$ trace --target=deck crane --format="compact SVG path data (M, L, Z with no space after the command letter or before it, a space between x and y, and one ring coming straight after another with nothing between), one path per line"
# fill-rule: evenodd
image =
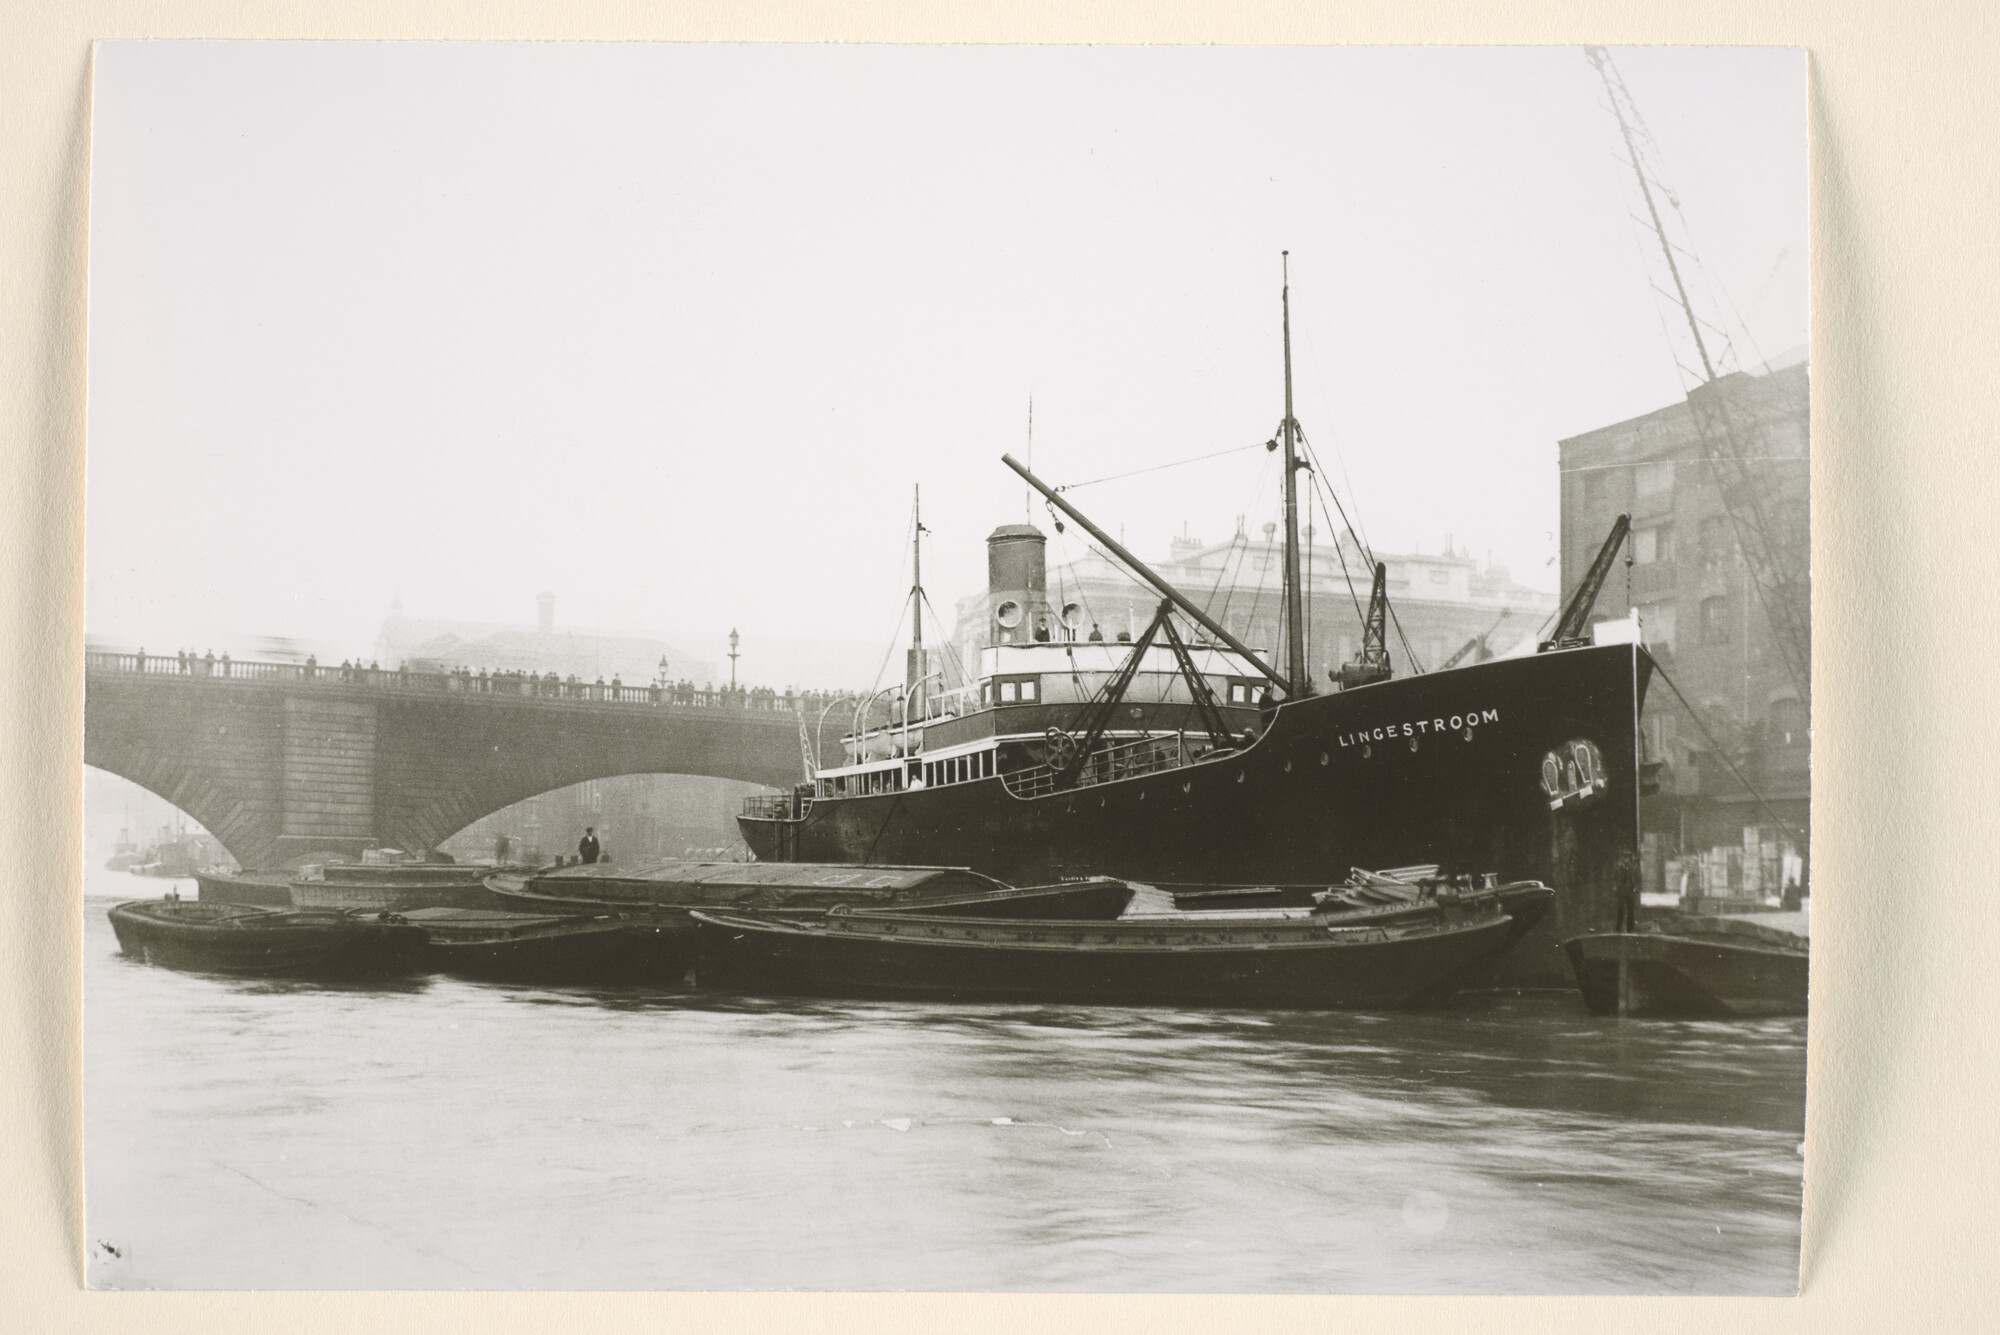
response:
M1538 644L1539 652L1588 644L1590 615L1603 585L1612 570L1616 557L1630 530L1630 515L1621 513L1615 520L1607 538L1563 610L1548 638Z
M1442 671L1455 667L1476 649L1484 645L1488 638L1499 629L1511 613L1511 609L1503 609L1493 624L1480 634L1469 639L1436 670Z
M1655 281L1655 289L1685 320L1696 365L1675 354L1684 374L1699 381L1686 392L1702 451L1720 493L1752 586L1769 619L1776 648L1803 702L1810 699L1810 583L1807 505L1772 504L1765 482L1749 465L1781 454L1770 444L1765 420L1733 399L1734 350L1723 328L1698 316L1683 273L1682 259L1700 265L1690 243L1670 239L1670 229L1688 237L1677 198L1665 185L1658 149L1607 49L1593 46L1584 52L1603 83L1647 216L1637 220L1656 239L1670 290Z
M1375 569L1368 609L1364 620L1362 645L1356 657L1329 674L1331 678L1344 690L1391 678L1393 670L1387 644L1387 588L1386 563L1377 562Z

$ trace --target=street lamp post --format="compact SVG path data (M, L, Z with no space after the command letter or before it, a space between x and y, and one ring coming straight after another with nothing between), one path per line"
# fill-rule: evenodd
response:
M658 670L658 680L657 684L663 687L668 683L668 661L663 655L659 661Z
M732 693L735 691L737 682L737 660L739 656L738 649L740 638L736 629L732 629L729 636L730 651L728 655L731 661L731 678L730 685Z

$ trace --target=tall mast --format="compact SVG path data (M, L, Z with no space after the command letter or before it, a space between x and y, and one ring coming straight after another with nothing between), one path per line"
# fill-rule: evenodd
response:
M921 575L921 537L924 531L921 521L920 485L913 489L913 585L911 591L913 637L906 670L906 694L913 699L920 696L926 675L923 642L922 614L923 598Z
M1285 397L1283 440L1285 458L1284 481L1286 653L1286 675L1298 696L1312 694L1311 679L1306 666L1302 602L1299 533L1297 515L1297 481L1296 422L1294 417L1289 312L1288 251L1280 252L1285 267L1282 294Z

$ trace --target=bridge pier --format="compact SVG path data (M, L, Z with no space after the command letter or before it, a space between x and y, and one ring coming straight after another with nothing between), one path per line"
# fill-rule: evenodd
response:
M323 850L355 855L379 843L375 809L377 705L375 700L326 697L316 694L285 696L283 703L282 728L281 832L276 839L276 855L280 861L302 858Z

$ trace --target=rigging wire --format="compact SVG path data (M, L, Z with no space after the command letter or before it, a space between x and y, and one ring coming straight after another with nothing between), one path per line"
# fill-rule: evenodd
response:
M905 594L898 601L898 616L888 640L888 648L871 684L871 691L880 690L883 675L899 643L902 626L913 600ZM913 506L903 534L901 549L904 556L899 561L897 572L900 586L902 570L908 568L913 526L916 522L916 512Z
M1086 487L1196 463L1265 447L1266 442L1257 442L1249 445L1233 447L1194 457L1151 466L1052 488L1058 492L1067 492Z
M1230 553L1203 603L1203 612L1224 624L1242 578L1243 561L1248 554L1249 541L1246 534L1240 532L1232 536ZM1268 451L1267 443L1256 448L1267 448L1267 454L1246 506L1245 515L1255 510L1257 497L1265 493L1274 458ZM1218 593L1223 597L1222 607L1219 613L1212 608ZM1258 605L1253 602L1251 613L1253 619ZM1233 559L1235 574L1230 574L1230 564ZM1262 598L1260 584L1258 602Z
M1374 553L1353 525L1337 495L1323 479L1316 452L1309 442L1305 442L1307 453L1311 461L1315 486L1324 488L1340 514L1350 536L1354 538L1369 562L1371 575L1377 561ZM1400 621L1394 601L1386 602L1389 616L1412 667L1421 675L1425 670ZM1342 554L1341 563L1356 610L1365 630L1366 616L1360 609L1353 581ZM1294 427L1300 440L1305 441L1302 429Z
M1330 415L1333 408L1332 398L1328 391L1311 334L1309 320L1301 312L1300 325L1305 337L1314 372L1315 381ZM1336 455L1336 460L1341 466L1342 483L1351 495L1357 494L1346 469L1344 454L1336 437L1332 447ZM1369 546L1363 537L1356 538L1365 547ZM1298 435L1303 439L1303 430L1295 426ZM1318 472L1317 462L1314 471Z
M1653 667L1670 688L1713 751L1774 822L1803 844L1806 836L1790 822L1776 812L1729 757L1682 692L1656 658Z

